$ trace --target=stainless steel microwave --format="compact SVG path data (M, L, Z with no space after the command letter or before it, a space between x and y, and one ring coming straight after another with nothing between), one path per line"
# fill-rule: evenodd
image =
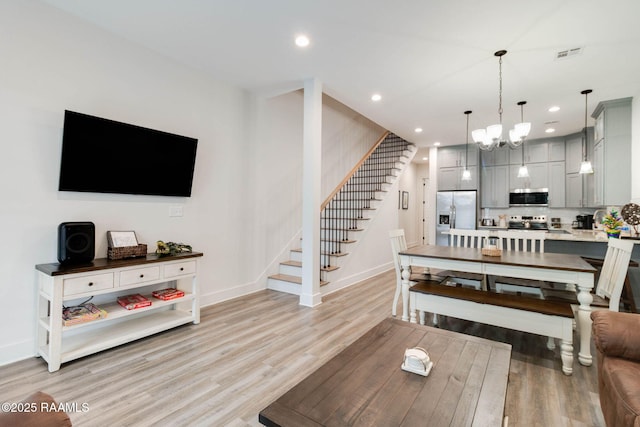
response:
M541 206L543 207L548 206L549 200L549 193L548 188L534 189L530 189L514 189L509 192L509 206L513 207L528 206Z

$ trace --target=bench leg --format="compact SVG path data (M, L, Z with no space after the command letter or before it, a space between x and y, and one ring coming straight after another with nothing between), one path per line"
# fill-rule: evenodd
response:
M561 348L562 369L563 373L567 375L571 375L573 370L572 368L573 358L573 349L572 340L562 340L560 348Z

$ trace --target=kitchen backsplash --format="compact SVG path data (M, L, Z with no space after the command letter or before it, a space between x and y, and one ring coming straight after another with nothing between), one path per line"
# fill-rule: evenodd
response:
M493 218L498 225L499 215L507 215L507 220L512 215L519 215L536 216L545 215L549 223L551 222L551 218L560 218L561 220L562 228L566 228L568 229L572 227L572 223L576 220L576 216L582 214L593 215L596 210L592 208L576 209L563 209L543 207L514 207L510 208L482 208L480 211L479 220L486 218ZM615 207L619 211L621 207Z

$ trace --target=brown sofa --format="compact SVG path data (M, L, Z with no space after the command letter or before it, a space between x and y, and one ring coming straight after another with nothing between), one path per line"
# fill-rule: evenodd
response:
M0 427L72 427L71 421L66 412L49 409L57 407L55 400L49 394L39 391L28 397L19 404L16 405L16 412L0 412Z
M593 321L593 335L598 355L598 376L599 394L601 406L607 426L612 427L620 427L629 426L640 427L640 314L614 312L602 310L592 312L591 317Z

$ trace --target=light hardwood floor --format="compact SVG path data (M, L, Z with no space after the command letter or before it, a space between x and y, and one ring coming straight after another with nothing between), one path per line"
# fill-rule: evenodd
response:
M256 426L258 412L390 314L395 284L394 272L390 271L325 297L321 305L313 309L299 306L297 297L268 290L204 308L200 325L184 326L63 365L59 372L49 373L43 360L35 358L0 367L0 397L3 402L18 402L33 391L42 390L52 394L58 402L88 404L88 410L69 413L75 426ZM559 349L552 351L546 349L547 338L453 319L442 319L440 327L513 344L505 411L511 426L604 426L597 393L596 366L584 367L575 362L573 376L562 375Z

